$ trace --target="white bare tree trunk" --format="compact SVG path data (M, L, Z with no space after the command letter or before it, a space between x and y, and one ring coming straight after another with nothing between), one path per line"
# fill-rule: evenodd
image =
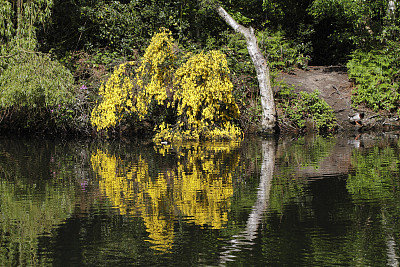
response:
M269 67L266 60L262 54L258 46L256 36L255 38L254 29L251 27L247 28L239 24L220 6L216 6L216 10L220 16L224 19L226 23L230 26L237 32L241 33L245 37L249 54L252 60L256 70L258 79L261 98L261 103L263 111L261 124L263 132L269 133L273 133L275 129L276 123L276 112L274 99L273 94L272 86L271 85Z
M390 15L394 15L394 14L396 10L396 0L389 0L388 5L388 14Z

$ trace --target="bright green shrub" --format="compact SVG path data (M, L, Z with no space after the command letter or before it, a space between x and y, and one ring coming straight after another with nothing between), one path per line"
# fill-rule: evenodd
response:
M72 103L73 99L72 89L74 81L71 73L67 69L57 62L51 60L48 56L34 53L26 53L18 59L14 61L14 64L8 66L0 75L0 110L10 110L15 114L19 114L22 121L25 121L25 127L35 122L39 118L35 115L50 113L59 108Z
M35 54L27 54L23 59L8 67L0 76L0 108L34 107L49 108L66 103L71 102L71 90L73 86L73 78L71 74L67 69L57 62L53 61L47 56Z
M326 101L319 97L319 92L317 89L312 93L303 92L295 93L291 87L285 86L278 93L276 101L279 108L282 109L282 115L279 120L282 126L289 125L292 127L302 130L306 129L306 122L309 121L313 123L315 129L319 131L328 131L333 130L336 126L336 118L331 107L326 102Z
M352 96L352 102L356 105L364 104L375 111L382 110L390 111L396 108L400 99L398 77L399 79L399 72L398 59L392 51L380 51L374 50L369 52L357 51L353 52L350 60L347 65L349 78L354 80L356 87Z

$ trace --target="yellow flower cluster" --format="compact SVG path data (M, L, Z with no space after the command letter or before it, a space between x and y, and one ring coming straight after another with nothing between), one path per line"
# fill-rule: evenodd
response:
M127 66L134 65L134 61L121 64L119 67L116 67L113 73L106 83L101 86L99 90L99 95L102 96L102 100L99 105L94 108L91 114L91 123L99 130L105 129L116 125L123 117L125 112L131 112L133 106L132 102L133 86L132 78L125 74Z
M197 224L215 229L221 229L227 224L229 211L233 194L232 174L231 170L235 170L239 163L238 142L228 143L188 143L184 146L175 146L170 148L179 152L178 162L175 168L169 168L156 174L155 177L150 177L149 167L145 160L140 157L136 162L127 162L99 150L91 156L92 169L98 174L100 189L111 201L113 205L118 208L121 214L142 217L149 235L148 241L152 243L152 248L159 251L166 252L172 247L174 240L174 223L182 214ZM221 162L230 164L230 168L224 168ZM200 192L203 198L197 197Z
M173 38L171 32L165 29L160 32L153 36L150 44L146 50L141 65L136 72L136 83L141 89L137 96L136 109L140 118L143 118L147 111L147 109L152 100L157 100L158 105L162 105L167 98L167 88L172 86L172 79L174 71L173 65L175 60L175 56L173 52Z
M239 110L234 100L232 93L233 86L229 78L229 70L226 59L224 54L219 51L211 51L208 53L202 53L192 56L175 72L174 89L174 100L177 104L177 110L178 120L175 125L170 125L163 123L155 128L157 133L153 139L156 144L163 140L177 142L190 140L209 139L209 140L222 139L241 140L242 136L242 131L236 126L232 124L232 119L236 118L239 114Z
M103 97L102 102L93 110L91 120L98 130L114 126L120 121L125 114L135 112L141 120L148 112L148 108L153 101L165 108L175 108L177 120L173 125L163 123L155 126L156 134L154 138L154 142L167 141L172 141L176 142L188 140L211 139L221 139L240 140L243 132L231 122L240 114L232 93L233 86L229 78L229 69L225 55L219 51L212 51L195 55L187 54L188 60L176 70L174 66L176 59L174 52L172 33L164 29L153 37L143 57L140 67L136 71L134 80L125 72L126 64L134 64L129 62L119 66L104 86L100 87L100 93Z
M238 109L233 100L232 92L233 86L228 77L229 71L225 55L219 51L212 51L207 54L201 53L192 57L175 72L175 84L176 88L175 99L180 102L177 111L179 116L185 113L189 124L198 124L202 122L223 120L227 120L226 113L220 107L224 104L226 109L231 108L234 116L238 115ZM196 117L201 116L200 122Z

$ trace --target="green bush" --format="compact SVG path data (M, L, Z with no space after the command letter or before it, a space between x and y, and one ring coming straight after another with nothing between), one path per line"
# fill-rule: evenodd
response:
M375 111L382 110L390 111L398 107L400 98L398 81L399 75L398 57L395 56L395 50L387 49L387 51L380 51L374 50L369 52L357 51L353 52L350 60L347 65L349 78L353 79L356 87L352 96L352 102L356 105L364 104Z
M311 122L313 127L314 128L319 131L332 131L336 126L336 118L331 107L324 100L319 97L319 91L317 90L311 93L303 92L295 93L293 88L283 85L281 90L278 93L276 99L278 108L282 109L282 114L279 118L279 122L282 127L289 126L296 129L303 130L307 128L307 121Z
M267 58L269 65L272 70L277 70L290 71L296 67L302 68L306 68L309 60L310 60L309 56L303 55L298 46L297 46L292 42L288 41L280 31L273 33L266 31L261 31L257 33L257 37L259 41L259 45L264 54Z
M74 99L72 92L74 80L70 71L57 62L51 60L48 56L31 52L33 53L23 53L10 64L0 75L0 110L4 114L9 114L13 121L8 120L8 123L13 123L20 124L13 126L26 128L38 126L56 110L71 104Z

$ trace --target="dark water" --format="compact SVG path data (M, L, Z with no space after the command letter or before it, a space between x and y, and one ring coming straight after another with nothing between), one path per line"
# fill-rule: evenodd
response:
M57 142L45 140L0 138L0 266L295 266L398 266L400 237L400 184L399 169L400 151L398 134L373 136L366 135L336 138L310 137L275 140L249 139L239 143L193 143L176 146L156 146L142 141L99 143L86 141L74 142Z

